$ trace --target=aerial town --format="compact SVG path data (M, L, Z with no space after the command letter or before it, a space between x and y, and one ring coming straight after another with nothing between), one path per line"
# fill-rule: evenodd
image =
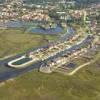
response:
M0 79L1 83L4 83L8 81L8 80L12 80L18 76L25 74L27 73L25 72L32 72L35 68L37 71L37 73L45 75L50 75L49 77L55 74L56 73L62 75L62 77L66 77L71 76L78 73L84 68L95 63L100 61L100 4L99 0L94 0L96 2L92 2L93 0L87 0L83 1L79 0L55 0L55 2L54 2L47 0L39 0L42 1L38 3L37 1L33 0L0 0L0 55ZM43 99L34 99L34 100L48 100L50 99L45 99L41 98ZM56 99L59 100L67 100L65 99ZM27 42L27 46L23 44ZM99 67L100 67L100 63L97 63ZM84 100L91 100L89 99L81 99ZM98 99L90 99L93 100L100 100ZM3 100L8 100L8 99L0 99ZM85 1L89 1L86 4ZM75 99L69 99L72 100L77 100ZM28 100L33 100L32 98ZM10 44L10 43L14 43L15 44ZM13 100L14 99L10 99L9 100Z

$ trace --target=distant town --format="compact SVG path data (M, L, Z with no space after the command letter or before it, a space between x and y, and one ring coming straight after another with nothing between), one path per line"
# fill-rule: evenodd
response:
M73 21L75 22L76 21L77 23L81 21L81 22L86 21L86 23L90 23L90 22L95 16L98 19L99 17L99 10L100 4L96 3L98 4L92 4L89 8L89 6L86 8L82 8L78 9L77 4L79 4L75 1L62 1L54 4L51 2L50 4L49 2L41 4L32 4L24 3L24 1L22 0L5 0L5 2L3 3L1 3L0 8L0 28L5 26L6 28L7 26L3 24L7 23L9 21L14 21L18 20L23 21L36 21L42 23L49 24L53 23L53 22L57 24L61 24L64 28L66 26L66 22ZM96 22L97 20L94 20L94 23L98 23ZM77 9L74 9L75 8Z

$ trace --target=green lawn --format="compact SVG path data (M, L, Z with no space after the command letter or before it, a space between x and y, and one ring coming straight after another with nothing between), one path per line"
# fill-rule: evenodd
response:
M34 70L32 71L15 78L14 81L10 81L6 82L5 83L2 87L0 84L0 100L100 100L100 59L97 62L91 65L85 67L72 76L65 76L61 74L55 73L49 75L41 73L36 70ZM54 40L53 39L55 38L50 36L37 35L22 33L22 31L18 30L9 30L3 31L4 30L0 31L0 57L1 57L14 53L20 53L34 46L42 45L42 44L46 43L46 39Z

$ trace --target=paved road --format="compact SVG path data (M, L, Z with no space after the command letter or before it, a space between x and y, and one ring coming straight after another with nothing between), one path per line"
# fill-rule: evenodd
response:
M81 47L86 45L91 42L91 38L90 40L88 36L85 40L84 38L84 41L81 43L77 45L75 45L68 49L66 49L63 51L54 56L47 59L42 62L43 61L40 61L29 66L25 68L21 69L17 69L9 67L7 65L8 62L19 57L23 55L23 54L18 55L13 57L8 58L0 61L0 81L3 81L8 79L11 78L15 77L24 73L32 70L36 68L38 69L41 65L43 63L45 63L45 61L49 60L56 57L60 56L64 53L68 51L69 52L71 53L79 48L81 48ZM34 49L34 47L31 51L37 49L37 48ZM28 52L30 52L29 50Z

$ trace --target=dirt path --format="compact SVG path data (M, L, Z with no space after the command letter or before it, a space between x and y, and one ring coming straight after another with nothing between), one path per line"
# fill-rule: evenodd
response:
M100 57L100 52L96 57L96 59L94 56L94 59L88 62L83 64L78 67L73 71L67 74L69 75L70 75L70 76L75 74L77 71L86 66L96 62Z
M2 60L15 56L17 54L11 54L13 55L6 56L2 58L0 58L0 60Z

